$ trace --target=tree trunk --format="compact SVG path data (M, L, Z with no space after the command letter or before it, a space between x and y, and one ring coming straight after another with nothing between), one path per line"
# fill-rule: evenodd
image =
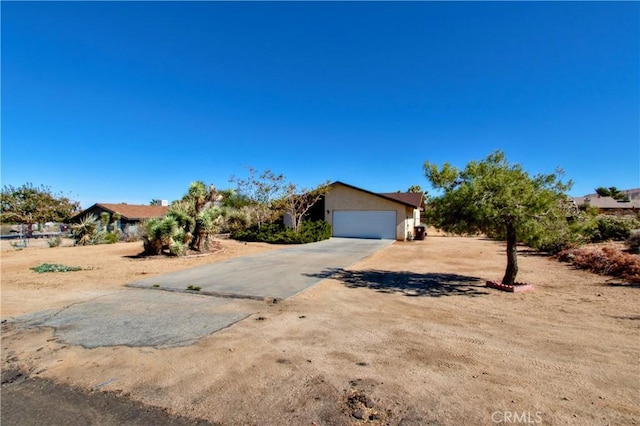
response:
M203 229L202 222L200 219L196 219L196 221L193 233L193 238L190 243L190 248L194 250L201 251Z
M509 285L514 285L518 270L517 259L517 242L516 231L514 225L508 222L507 227L507 266L504 277L502 280L502 284Z

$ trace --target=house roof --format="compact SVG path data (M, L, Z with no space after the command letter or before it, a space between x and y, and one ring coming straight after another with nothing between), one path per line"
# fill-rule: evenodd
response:
M77 215L79 216L95 208L102 209L112 214L117 212L126 220L137 220L156 217L160 217L166 215L168 211L168 206L133 205L129 204L119 204L97 203Z
M624 194L628 196L631 200L640 200L640 188L633 188L631 189L619 190L619 192ZM601 196L596 193L592 193L582 196L592 198L600 197Z
M331 186L342 185L365 193L396 202L415 208L420 208L423 195L423 193L376 193L351 185L344 183L345 182L336 181L331 184Z
M380 193L379 195L385 196L385 197L394 199L403 203L411 205L417 208L421 207L424 194L423 192L418 193L408 192L403 193Z
M640 200L633 200L626 202L617 200L611 197L606 197L595 195L591 195L593 196L574 197L573 200L577 206L585 204L602 209L640 209Z

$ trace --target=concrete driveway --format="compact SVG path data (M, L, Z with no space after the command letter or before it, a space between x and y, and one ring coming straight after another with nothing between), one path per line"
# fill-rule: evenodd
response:
M200 339L247 317L260 310L264 306L261 302L240 299L287 298L311 286L324 278L325 271L348 266L391 244L390 240L335 239L237 258L160 276L129 284L131 288L118 290L59 309L34 313L12 319L11 323L18 327L53 327L55 335L61 342L91 348L110 346L154 347L160 349L194 344ZM183 293L189 285L201 287L200 292ZM170 291L150 291L161 289Z
M173 291L186 291L188 286L201 287L200 294L259 299L268 298L287 298L311 286L321 280L323 272L333 268L344 268L364 258L393 243L393 240L383 240L340 238L332 238L321 242L284 248L284 249L237 258L172 273L131 283L127 286L141 288L154 288Z
M160 349L195 344L200 338L213 333L249 316L254 312L255 306L230 299L190 294L182 294L134 289L122 289L84 302L76 303L62 309L43 311L22 316L12 321L20 326L33 327L51 327L55 330L54 335L65 343L90 348L110 346L153 347Z

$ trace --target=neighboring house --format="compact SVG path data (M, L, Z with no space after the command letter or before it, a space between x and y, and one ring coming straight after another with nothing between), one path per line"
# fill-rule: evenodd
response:
M315 218L322 218L331 224L334 237L394 239L402 241L412 238L414 234L414 226L420 225L420 214L423 197L423 193L376 193L340 182L335 182L330 185L330 189L323 199L316 204L311 214Z
M165 216L168 211L168 206L154 205L155 206L145 205L117 204L97 203L75 215L70 221L72 223L78 223L87 216L93 214L96 218L100 219L102 213L107 212L110 216L110 223L113 223L113 213L119 213L121 217L117 225L120 230L124 231L127 226L136 228L141 220L146 219Z
M610 214L640 214L640 189L630 189L622 192L628 196L629 201L620 201L608 196L601 196L597 194L591 194L581 197L574 197L573 200L576 206L586 205L598 208L601 213Z

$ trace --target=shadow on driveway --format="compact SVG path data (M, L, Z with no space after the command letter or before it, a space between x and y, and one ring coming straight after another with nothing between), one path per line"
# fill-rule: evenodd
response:
M333 268L314 275L319 278L329 278L341 281L349 288L369 288L384 293L402 293L407 296L413 297L424 296L432 297L451 296L466 296L475 297L490 293L479 289L486 289L484 282L480 278L453 274L430 273L422 274L403 271L399 272L395 271L371 270L353 271L340 268Z

